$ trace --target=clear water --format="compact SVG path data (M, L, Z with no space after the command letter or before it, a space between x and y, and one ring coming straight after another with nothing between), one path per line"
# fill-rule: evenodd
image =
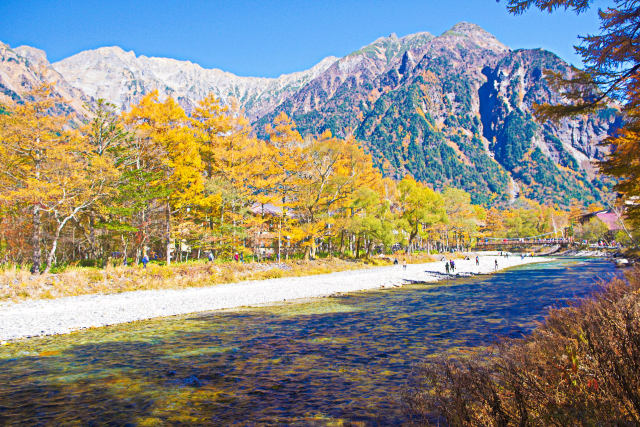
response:
M0 424L160 425L165 424L263 424L336 425L342 422L367 425L394 424L405 422L399 396L414 363L436 355L465 353L487 344L502 336L518 337L532 330L550 306L561 306L571 299L589 294L599 279L609 277L615 270L610 262L599 260L566 260L532 265L481 278L457 280L437 285L414 285L391 290L363 292L304 302L159 319L84 331L68 335L27 340L0 347Z

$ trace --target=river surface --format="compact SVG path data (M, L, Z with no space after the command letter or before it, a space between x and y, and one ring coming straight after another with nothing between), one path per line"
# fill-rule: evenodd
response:
M158 319L89 330L61 336L25 340L0 347L0 424L162 425L167 424L228 424L335 425L342 422L366 425L402 424L404 419L400 394L415 363L437 355L466 353L504 336L519 337L531 331L549 308L566 305L567 301L590 294L598 281L614 274L613 264L603 260L568 259L514 268L491 276L455 280L435 285L412 285L397 289L361 292L304 302Z

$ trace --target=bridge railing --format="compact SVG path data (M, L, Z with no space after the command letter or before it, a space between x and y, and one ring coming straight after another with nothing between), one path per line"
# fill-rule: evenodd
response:
M507 238L503 239L487 239L478 241L478 245L481 246L485 245L489 246L494 245L539 245L566 245L572 242L570 239L560 238L539 238L535 239L529 238Z
M584 240L579 240L563 238L508 238L500 239L491 238L487 239L477 241L477 246L502 246L506 245L517 246L533 245L552 246L558 245L565 246L588 246L589 248L602 249L617 249L620 247L618 243L601 241L594 243Z

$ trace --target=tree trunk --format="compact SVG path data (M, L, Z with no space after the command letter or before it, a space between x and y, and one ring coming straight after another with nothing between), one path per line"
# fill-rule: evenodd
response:
M635 240L634 238L628 229L624 222L622 218L622 213L621 209L611 207L609 203L610 208L614 213L618 222L621 226L623 230L627 235L630 240L635 247L636 244Z
M41 216L39 207L35 206L33 210L33 217L32 245L33 249L32 256L32 268L31 270L32 274L39 273L41 262L41 230L42 226L41 221Z
M356 250L355 248L356 254L356 259L359 259L360 255L359 254L360 250L361 236L358 236L356 243Z
M123 243L123 264L126 265L128 264L127 260L128 244L128 239L125 238L124 234L120 236Z
M93 259L97 260L99 256L98 255L97 245L96 242L95 221L93 213L90 213L89 218L89 240L90 248Z
M408 254L412 253L411 252L413 242L418 233L417 230L417 224L415 228L410 234L406 253Z
M278 263L282 262L281 261L281 235L282 221L282 217L280 217L278 229L278 243L277 241L278 247L278 255L277 253L278 259Z
M167 200L165 210L165 231L166 253L166 262L169 267L171 260L171 248L170 250L171 242L171 226L170 221L171 217L170 206L169 202Z
M58 243L61 232L63 228L66 223L71 217L67 217L61 222L59 224L56 230L52 244L51 250L49 252L47 259L46 269L45 267L44 273L48 273L51 269Z

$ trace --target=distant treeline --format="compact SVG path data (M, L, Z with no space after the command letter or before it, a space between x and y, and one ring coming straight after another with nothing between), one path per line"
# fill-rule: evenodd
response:
M264 128L266 137L259 140L236 105L224 105L210 94L188 115L173 98L159 99L157 91L149 94L123 114L118 114L114 106L101 100L95 106L93 119L77 127L77 119L58 112L67 110L64 101L52 95L52 86L43 86L27 95L28 103L0 106L0 155L2 165L0 179L0 262L32 266L34 271L48 270L56 264L100 264L111 258L157 257L166 261L208 256L227 257L237 253L256 258L315 257L319 253L357 258L395 250L446 250L467 248L483 237L561 236L568 231L597 240L607 231L601 223L578 227L574 220L582 213L582 206L575 200L569 212L521 198L508 209L472 205L469 193L452 187L438 192L408 176L399 182L384 177L354 138L338 139L328 132L302 138L292 120L282 113Z

